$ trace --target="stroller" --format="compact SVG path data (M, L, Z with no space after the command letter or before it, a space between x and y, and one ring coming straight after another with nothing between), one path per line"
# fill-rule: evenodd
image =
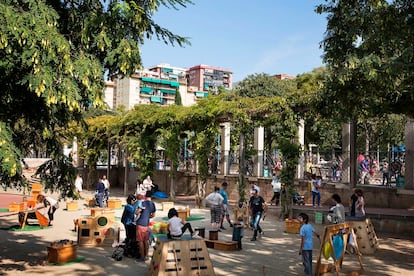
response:
M297 205L305 205L305 199L304 195L300 195L299 193L295 192L293 195L293 203Z
M106 190L105 191L103 194L102 204L103 206L101 207L106 207L108 206L109 192L110 191ZM97 190L95 193L95 206L99 206L99 198L100 196Z
M117 261L121 261L123 257L123 256L133 258L139 258L139 253L138 246L137 242L134 240L132 241L128 241L125 243L114 244L113 247L115 247L115 249L112 254L112 258L113 258Z

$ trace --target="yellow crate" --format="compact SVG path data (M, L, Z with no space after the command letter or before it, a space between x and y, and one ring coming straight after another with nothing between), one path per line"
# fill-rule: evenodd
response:
M24 211L25 207L25 203L19 203L13 202L9 204L8 209L9 212L17 212Z
M174 202L162 202L162 211L166 212L170 211L168 210L174 207Z
M286 228L286 233L298 234L300 231L300 229L301 225L299 221L295 219L291 219L289 220L285 220Z
M108 202L108 208L113 209L117 209L122 208L122 201L119 199L109 199Z
M49 263L61 264L73 261L77 258L77 245L71 242L71 243L61 245L59 244L51 244L53 245L47 247L48 255L47 259Z
M67 201L66 206L67 211L77 211L78 209L78 202L68 202Z

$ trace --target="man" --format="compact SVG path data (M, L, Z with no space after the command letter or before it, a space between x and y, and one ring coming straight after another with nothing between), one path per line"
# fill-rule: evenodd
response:
M369 157L367 154L364 159L360 162L360 184L369 184L369 176L370 162Z
M228 210L228 195L227 191L228 183L223 181L222 186L219 192L220 194L223 198L223 207L221 217L220 225L220 229L225 230L227 230L223 227L224 217L225 217L231 228L233 225L231 222Z
M258 193L256 189L253 190L253 195L250 199L249 204L251 217L251 221L250 223L253 228L254 228L254 233L253 237L250 241L256 241L257 235L257 233L263 234L263 231L259 224L263 213L265 200L262 197L258 195Z
M221 213L223 209L223 202L224 198L222 196L219 192L220 188L216 186L214 188L214 192L210 193L205 199L206 203L210 205L211 221L211 225L212 229L218 229L220 232L219 226L221 219Z
M150 219L155 216L156 208L154 202L151 201L152 193L151 191L146 191L146 200L142 202L142 207L137 208L136 215L140 215L136 223L136 238L138 245L140 256L139 262L144 262L150 258L148 258L149 242L149 225Z

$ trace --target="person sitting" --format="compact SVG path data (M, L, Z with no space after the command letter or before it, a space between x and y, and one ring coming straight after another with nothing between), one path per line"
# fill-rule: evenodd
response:
M345 221L345 209L341 202L341 199L339 195L337 194L333 194L331 198L335 201L336 205L330 208L330 211L327 217L328 220L333 223L336 224L344 223Z
M182 219L178 217L178 213L176 209L174 208L170 208L168 214L168 233L167 235L168 239L181 239L182 236L187 229L190 233L193 238L197 238L198 237L198 233L194 231L193 230L191 224L182 220Z

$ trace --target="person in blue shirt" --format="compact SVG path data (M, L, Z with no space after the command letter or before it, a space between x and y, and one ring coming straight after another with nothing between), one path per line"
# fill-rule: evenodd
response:
M100 208L104 207L103 198L104 200L105 192L105 185L102 180L103 179L99 178L96 187L96 194L97 202Z
M126 243L133 241L135 241L136 231L135 223L134 219L136 210L138 206L138 202L136 197L134 197L136 196L132 194L127 197L127 204L124 208L124 210L121 217L121 221L125 228L126 233L126 237L125 242Z
M220 225L220 229L226 230L225 229L223 226L224 218L225 216L227 221L228 222L230 227L233 227L233 225L231 222L228 210L228 195L227 191L228 183L223 181L222 186L219 192L220 194L223 198L223 207L221 215Z
M149 245L150 232L149 225L150 219L155 216L156 208L154 202L151 200L152 196L152 192L147 190L146 195L146 199L142 203L142 207L137 208L135 214L139 214L139 218L136 222L136 239L138 242L138 246L140 255L140 259L137 261L145 261L149 259L148 255Z
M302 261L304 266L304 270L305 276L312 276L312 260L313 240L312 238L314 234L319 240L320 237L318 233L316 232L311 224L309 224L309 218L307 214L301 213L298 218L302 225L300 229L301 242L299 251L299 255L302 255Z

